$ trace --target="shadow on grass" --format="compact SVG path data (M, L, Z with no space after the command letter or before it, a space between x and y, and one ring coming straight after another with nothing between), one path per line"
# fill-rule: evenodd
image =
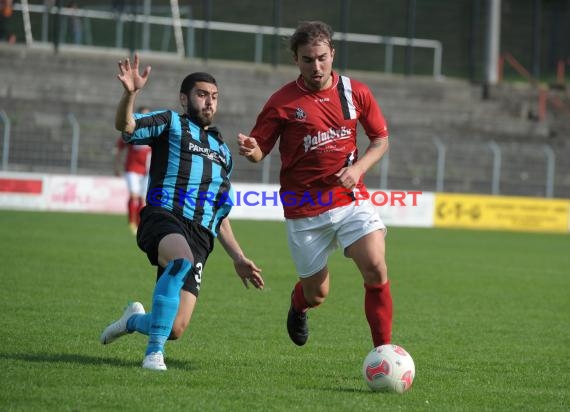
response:
M120 367L140 367L142 363L142 356L140 361L128 360L117 358L100 357L76 354L61 354L39 353L22 354L0 353L0 359L7 359L31 362L60 363L72 363L84 365L92 365L101 366L106 365ZM189 362L173 359L167 359L167 365L177 369L186 370L191 370Z
M366 388L359 388L339 387L319 387L318 389L320 390L338 393L338 392L353 393L360 393L364 394L373 393L375 393L370 390Z

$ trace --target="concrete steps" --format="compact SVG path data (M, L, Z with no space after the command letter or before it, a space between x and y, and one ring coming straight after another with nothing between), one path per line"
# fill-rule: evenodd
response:
M366 83L376 96L389 123L391 138L390 164L388 178L389 187L410 190L436 190L437 152L433 141L436 137L446 144L445 191L490 193L493 158L487 142L496 141L503 150L502 193L536 196L544 195L545 161L543 146L548 143L556 152L556 197L570 197L570 137L564 130L570 130L570 121L557 115L557 129L553 131L551 122L540 123L528 118L537 96L523 87L500 87L493 90L493 99L482 102L480 88L460 80L450 79L435 81L431 78L413 78L357 72L348 74ZM113 127L115 108L123 89L116 78L117 62L124 55L113 50L107 52L61 51L57 56L50 50L0 45L0 106L12 119L10 170L22 170L66 173L69 169L72 130L67 115L72 112L81 126L79 172L93 174L111 174L113 169L113 148L118 134ZM217 123L231 149L236 152L235 138L239 132L249 132L259 111L271 93L297 76L297 68L286 66L275 69L243 63L176 59L171 56L150 54L141 56L142 62L153 66L150 81L136 103L152 107L179 110L178 89L182 79L192 71L209 71L217 78L221 95ZM239 181L261 181L261 168L235 155L234 180ZM376 189L380 183L380 168L376 167L368 173L365 182ZM270 182L278 183L279 161L275 152L270 172ZM366 148L367 140L361 131L359 145L362 151Z

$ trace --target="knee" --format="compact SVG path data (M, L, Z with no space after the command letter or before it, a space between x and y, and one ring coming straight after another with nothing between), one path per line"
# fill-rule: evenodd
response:
M306 296L307 301L312 307L317 306L321 304L325 301L328 296L329 292L328 288L321 287L311 293L311 296L307 297Z
M310 303L311 307L315 307L320 305L325 302L326 296L316 296L315 295Z
M171 332L168 339L171 340L176 340L182 337L186 329L188 324L184 324L180 322L176 323L176 321L172 328Z
M371 262L367 267L363 269L362 273L364 280L365 284L380 284L385 283L388 279L388 270L386 262L382 259L375 262Z
M182 337L184 330L180 328L173 327L170 334L168 339L171 340L177 340Z

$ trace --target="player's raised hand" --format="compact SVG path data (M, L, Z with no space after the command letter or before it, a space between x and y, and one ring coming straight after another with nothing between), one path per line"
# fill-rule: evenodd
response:
M248 157L254 154L255 150L259 147L255 138L250 137L240 133L238 136L237 141L240 155Z
M245 257L241 258L241 259L234 261L234 265L236 272L241 279L245 287L249 288L248 282L252 284L255 288L259 289L263 289L264 285L264 281L261 275L261 269L258 268L253 261Z
M151 66L146 66L142 74L139 73L139 58L137 53L135 53L132 64L128 58L118 61L119 71L118 78L127 92L136 92L144 87L151 71Z

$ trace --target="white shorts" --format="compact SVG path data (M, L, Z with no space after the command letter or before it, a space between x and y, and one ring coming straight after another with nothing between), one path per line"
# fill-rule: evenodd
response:
M148 181L148 175L143 175L133 172L126 172L125 175L126 180L129 193L140 197L145 198L147 189Z
M286 219L289 248L299 277L303 278L310 277L326 266L330 254L339 246L344 250L349 246L366 235L377 230L383 230L386 234L386 227L380 218L374 207L369 200L354 202L348 205L332 209L314 217L294 219Z

